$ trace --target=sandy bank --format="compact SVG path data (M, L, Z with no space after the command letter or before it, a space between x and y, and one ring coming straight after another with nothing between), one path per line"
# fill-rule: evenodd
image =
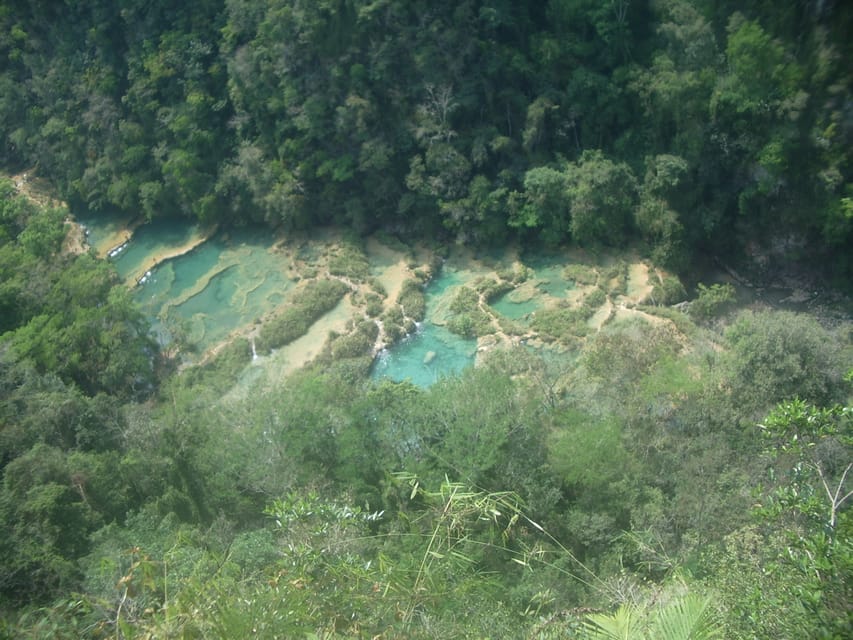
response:
M130 286L134 286L150 271L156 268L164 262L178 257L188 253L208 240L214 235L217 229L216 225L204 229L200 229L196 232L192 234L188 240L181 244L154 252L150 256L151 260L147 264L140 267L128 275L125 282Z

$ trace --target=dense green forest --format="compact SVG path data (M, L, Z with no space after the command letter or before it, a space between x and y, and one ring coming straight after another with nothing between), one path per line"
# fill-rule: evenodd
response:
M368 379L373 323L367 320L274 390L223 401L252 352L240 338L201 365L181 369L176 350L163 350L110 263L61 250L68 209L35 204L4 179L0 194L0 638L845 638L853 635L851 485L853 351L849 315L736 308L726 288L699 286L689 312L651 305L646 312L661 322L617 321L560 351L495 350L481 365L427 388ZM49 180L70 209L184 218L227 226L268 225L283 233L334 224L360 236L377 230L406 242L640 248L650 261L689 282L715 257L759 281L794 263L848 288L853 267L853 8L841 1L789 2L706 0L457 0L200 0L193 2L0 0L0 161L9 172L31 171ZM278 345L334 305L347 289L328 280L263 331L261 349ZM686 291L675 277L657 303L679 302Z
M36 166L73 206L144 213L147 217L180 215L239 224L257 220L290 229L334 221L362 231L388 227L421 235L442 230L460 242L500 242L512 237L618 245L631 237L644 237L658 262L684 271L698 252L731 253L753 242L782 242L805 248L847 276L853 230L851 72L853 13L845 2L732 2L709 0L553 0L549 2L340 0L310 2L245 0L176 2L6 0L1 4L0 161L25 167Z

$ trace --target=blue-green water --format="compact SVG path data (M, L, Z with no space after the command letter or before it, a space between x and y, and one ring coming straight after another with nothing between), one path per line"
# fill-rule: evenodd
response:
M115 242L118 236L122 235L127 225L128 220L115 215L87 212L74 216L85 230L87 244L100 255L106 255L107 251L114 248L110 243Z
M372 369L372 377L377 380L386 378L396 381L409 380L418 386L425 387L434 383L442 377L456 374L474 363L476 352L476 340L462 338L452 333L444 327L433 323L431 319L434 315L441 297L453 293L449 289L458 285L462 279L458 272L446 267L429 285L425 291L427 299L426 318L419 326L416 332L379 354Z
M198 227L179 220L156 220L138 228L134 233L132 239L121 252L112 259L121 278L125 279L143 273L153 265L154 256L157 252L179 247L189 241L193 235L198 233Z
M541 307L541 302L534 298L523 300L518 300L514 299L512 290L502 296L497 301L490 303L490 307L503 316L513 320L521 320L526 318L530 313L535 311Z
M250 324L281 304L294 283L288 277L283 257L271 250L272 240L268 232L244 231L239 233L218 234L187 254L169 260L153 270L143 283L135 289L134 296L146 314L154 320L155 331L167 339L179 330L202 351L224 340L235 330Z
M165 345L180 335L194 345L198 353L202 353L256 322L285 302L295 283L290 274L291 261L273 248L273 238L267 230L247 230L218 233L189 252L154 266L155 257L184 246L200 232L196 226L177 220L159 220L136 229L131 240L111 259L123 280L142 278L134 290L134 298L151 321L154 332ZM471 276L447 267L427 288L427 316L416 332L378 357L373 370L373 378L409 379L421 386L430 385L443 376L452 375L473 364L477 341L460 338L433 321L438 305L454 296L453 288ZM121 236L121 223L110 217L91 217L82 221L87 226L91 245ZM301 248L298 258L315 257L323 253L320 247L309 243ZM384 264L371 265L376 271L389 266ZM389 255L385 262L394 263Z
M414 333L378 355L373 365L372 378L377 381L386 378L399 382L409 380L420 387L428 387L443 376L453 375L474 364L474 356L477 350L477 342L473 340L464 340L442 327L427 321Z
M425 320L414 334L408 336L390 349L379 354L373 366L372 377L378 380L386 378L396 381L408 380L421 387L428 387L442 377L456 374L473 364L476 351L476 341L461 339L442 327Z
M503 316L516 321L528 319L531 313L543 308L548 301L565 299L575 287L575 283L564 276L566 262L563 256L544 255L546 256L528 256L525 260L525 264L531 271L527 282L518 289L510 291L491 303L491 308Z

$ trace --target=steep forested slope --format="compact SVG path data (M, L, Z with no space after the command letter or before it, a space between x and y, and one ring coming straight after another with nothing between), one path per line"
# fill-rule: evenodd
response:
M365 230L383 226L425 232L441 228L462 241L500 241L509 235L618 244L637 234L649 242L658 261L684 270L698 248L724 253L755 239L781 241L846 262L851 234L850 152L853 133L849 60L853 14L846 3L730 3L705 0L503 2L281 1L129 2L54 3L6 0L0 8L3 160L39 167L73 204L164 216L186 215L238 224L258 220L291 228L333 221Z
M476 368L427 388L365 380L364 335L347 336L277 388L236 398L227 394L252 352L240 339L203 364L175 375L109 263L61 252L66 210L34 206L3 181L0 200L0 636L43 638L223 637L489 637L526 638L677 637L678 627L706 638L845 638L852 633L850 326L762 308L722 313L728 290L703 287L689 314L659 306L610 322L562 354L518 348L493 353ZM450 1L356 0L95 1L1 0L0 5L0 158L49 178L72 206L241 225L258 222L289 229L325 224L466 242L573 242L593 246L644 242L655 263L689 273L699 252L738 255L766 244L783 257L822 256L826 265L849 269L851 250L851 10L847 4L653 0ZM272 348L287 332L286 317L263 335ZM538 317L558 330L571 313Z

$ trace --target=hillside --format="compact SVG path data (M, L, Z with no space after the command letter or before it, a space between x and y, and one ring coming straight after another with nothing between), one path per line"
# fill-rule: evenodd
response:
M853 470L853 336L849 295L853 232L851 193L853 12L844 2L784 3L699 0L596 1L206 0L191 2L2 0L0 4L0 161L12 179L0 183L0 638L734 638L845 638L853 635L851 517ZM376 353L406 346L428 323L471 347L461 372L407 383L376 376ZM78 219L108 221L93 232L108 251L89 251ZM444 355L430 345L414 363L438 371ZM103 255L130 238L125 258Z

